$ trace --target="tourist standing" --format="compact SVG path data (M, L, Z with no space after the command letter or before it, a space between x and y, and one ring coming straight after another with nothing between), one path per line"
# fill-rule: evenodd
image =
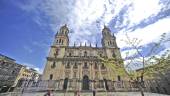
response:
M78 89L78 95L76 96L80 96L80 91Z
M78 91L77 90L74 92L74 96L77 96Z
M96 90L94 88L93 92L93 96L96 96Z

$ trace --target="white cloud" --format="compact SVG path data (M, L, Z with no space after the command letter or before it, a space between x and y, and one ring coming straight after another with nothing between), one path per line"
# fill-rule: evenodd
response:
M159 0L146 0L148 1L140 0L133 0L133 7L132 7L130 11L129 9L128 18L129 20L130 18L130 22L131 24L138 23L142 20L149 17L150 16L154 14L156 14L161 10L161 6L159 4Z
M43 70L43 68L39 68L34 65L35 64L25 63L19 63L23 65L24 65L28 68L32 68L36 70L38 73L42 74Z
M22 9L30 12L31 11L37 12L42 11L47 17L48 15L51 25L49 24L55 32L59 29L59 27L65 23L67 23L71 29L73 29L74 33L72 33L71 40L70 40L72 43L76 41L73 41L79 39L81 43L82 42L86 40L90 40L92 38L82 38L82 36L89 36L93 38L94 38L96 34L101 33L101 29L102 29L104 24L108 24L115 16L120 15L119 13L122 8L126 6L131 5L126 11L125 16L121 19L124 19L122 24L119 24L119 26L126 24L127 21L130 21L130 25L132 25L138 23L142 20L148 18L149 16L157 14L161 9L163 5L159 4L159 0L148 0L147 2L142 0L113 0L115 1L109 0L58 0L45 0L40 2L39 0L35 2L30 0L29 4L20 5ZM162 28L168 27L160 25L163 23L168 23L161 21L163 22L156 25L151 26L144 29L139 29L134 32L130 32L130 34L134 37L139 37L139 39L144 38L142 37L147 37L146 38L143 44L144 44L158 37L159 33L163 32ZM149 35L145 33L149 33L151 34L156 30L157 32L150 38L145 36ZM40 24L40 18L37 19L39 20L35 19L36 22ZM157 27L157 30L156 29L157 25L159 28L159 32ZM120 31L120 35L122 35Z
M126 38L125 36L125 32L127 32L130 37L133 38L137 38L142 40L141 45L145 45L150 43L159 39L161 34L166 33L170 34L170 28L169 26L170 22L170 18L168 17L158 20L157 19L155 23L147 25L146 27L140 28L140 26L138 26L139 28L132 31L130 30L126 30L127 28L134 27L132 26L138 24L143 20L147 20L149 21L148 17L156 16L158 13L162 11L162 9L168 9L161 3L160 5L160 0L146 0L148 1L140 0L46 0L40 1L42 0L36 0L38 1L31 0L29 4L23 4L25 5L20 4L21 8L26 11L29 12L31 11L36 13L39 16L35 18L35 22L40 25L42 24L43 18L38 18L43 14L38 13L42 13L49 18L49 25L54 32L56 33L59 29L60 26L66 23L67 23L71 31L73 31L74 32L70 34L70 42L73 46L74 41L77 44L81 42L82 42L84 45L86 41L88 44L90 40L94 46L96 42L100 43L97 35L101 34L101 28L102 30L104 24L108 25L110 21L118 15L119 19L114 19L118 21L116 21L115 28L124 26L128 26L123 28L116 34L118 46L122 48L128 47L126 43L121 41L121 40ZM123 56L124 56L126 51L130 51L131 55L135 54L133 49L131 50L127 50L123 52ZM168 48L170 44L168 43L164 45L167 47L165 48ZM119 13L123 10L124 8L123 13Z
M129 37L132 38L139 38L137 39L142 40L140 44L141 45L145 45L150 43L154 41L158 41L160 38L160 36L164 33L168 33L166 34L170 33L170 28L169 26L170 22L170 18L164 18L166 19L162 19L153 24L151 24L146 27L142 29L138 29L133 31L127 32ZM117 39L119 47L123 48L124 47L128 47L128 45L123 41L121 41L126 39L126 36L124 31L123 31L119 32L117 35Z

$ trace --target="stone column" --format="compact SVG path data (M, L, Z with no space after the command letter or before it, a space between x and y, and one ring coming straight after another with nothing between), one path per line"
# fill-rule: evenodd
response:
M72 62L70 66L71 66L70 78L71 80L73 77L73 65Z
M59 72L62 72L58 74L60 74L60 82L59 89L62 90L63 90L64 81L65 77L65 65L67 64L62 64L61 62L61 71Z
M95 68L95 64L93 64L92 68L93 66L93 82L94 80L93 85L93 91L95 88L95 82L96 84L95 75L96 69Z
M73 88L72 89L73 85L72 87L73 81L73 64L71 62L71 65L69 66L71 66L69 80L70 78L67 88L67 90L72 90Z
M93 65L92 67L93 64L91 62L90 67L90 77L91 83L90 81L91 88L89 89L93 90L93 72L92 74L93 70Z
M62 73L58 73L62 75L62 77L61 75L62 79L65 79L65 68L66 64L61 64L62 67L61 68L62 71L60 72Z
M79 90L81 90L82 84L81 80L82 82L82 62L79 66Z
M58 84L59 84L57 79L55 85L55 90L58 90Z
M59 90L63 90L64 79L61 79L59 82Z
M98 80L103 80L103 78L101 72L101 62L99 65L99 73L100 79ZM102 81L103 85L103 88L100 89L104 90L106 89L105 86L104 81ZM101 83L100 81L99 84Z

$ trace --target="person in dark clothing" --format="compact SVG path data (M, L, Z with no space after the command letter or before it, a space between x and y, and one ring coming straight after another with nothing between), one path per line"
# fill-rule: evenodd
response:
M93 96L96 96L96 92L97 91L93 90Z
M46 94L43 96L53 96L52 92L50 91L52 90L48 90Z

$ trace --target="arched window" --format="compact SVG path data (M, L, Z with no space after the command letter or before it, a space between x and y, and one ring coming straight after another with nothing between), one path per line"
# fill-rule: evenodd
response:
M53 62L53 65L52 63L51 68L55 68L56 66L55 62Z
M70 68L70 63L69 61L65 67L67 68Z
M84 68L88 68L87 63L86 61L84 64Z
M61 39L59 39L59 43L61 43Z
M84 55L85 56L87 56L87 52L85 50Z
M76 61L73 67L74 68L78 68Z

